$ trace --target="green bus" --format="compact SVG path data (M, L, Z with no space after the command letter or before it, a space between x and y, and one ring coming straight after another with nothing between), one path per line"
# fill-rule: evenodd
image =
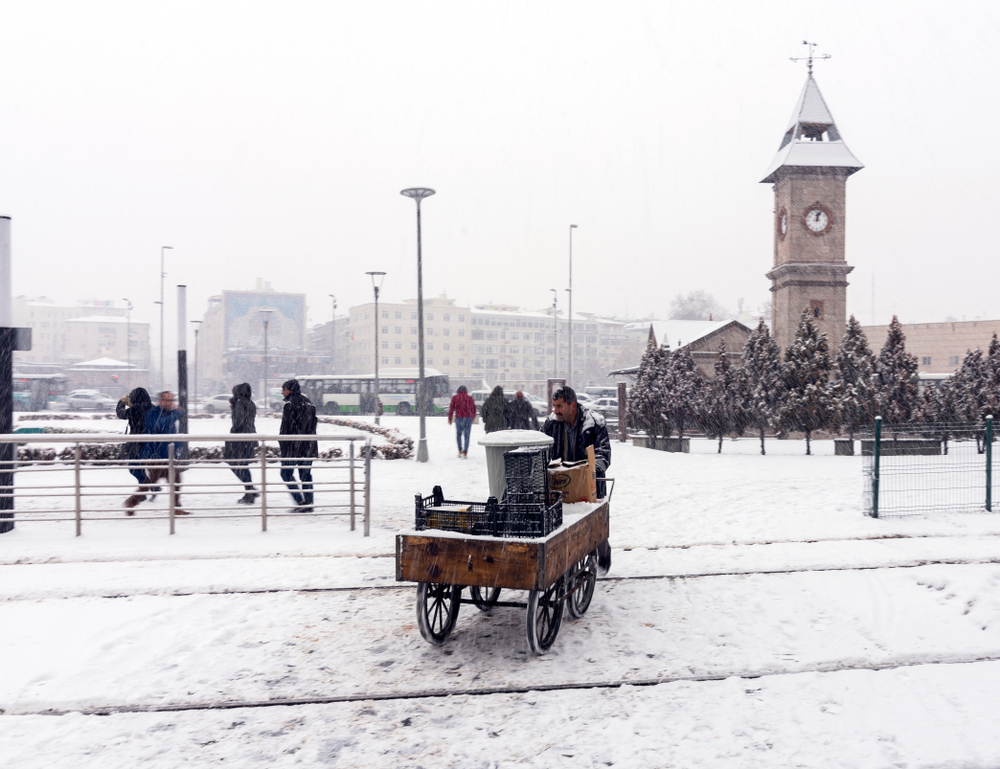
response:
M358 375L309 375L297 376L303 392L315 405L319 414L370 414L374 412L375 392L375 374ZM419 380L419 370L414 368L392 368L379 371L379 398L384 413L407 415L417 414L417 391ZM433 369L425 369L425 379L428 401L427 414L447 414L451 395L448 376Z

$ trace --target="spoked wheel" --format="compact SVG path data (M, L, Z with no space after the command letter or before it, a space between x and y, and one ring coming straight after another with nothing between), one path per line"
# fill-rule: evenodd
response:
M497 587L491 588L487 586L472 586L470 589L470 596L475 606L481 611L488 611L496 604L502 588Z
M534 654L541 654L549 649L557 636L561 623L563 611L563 579L559 579L545 591L531 590L528 599L526 628L529 645Z
M588 609L594 594L597 575L597 556L595 550L580 560L572 571L573 574L566 589L577 587L567 600L567 609L572 618L579 619Z
M422 583L418 584L416 603L417 619L421 634L427 642L436 645L442 645L454 628L460 608L461 587L442 583Z

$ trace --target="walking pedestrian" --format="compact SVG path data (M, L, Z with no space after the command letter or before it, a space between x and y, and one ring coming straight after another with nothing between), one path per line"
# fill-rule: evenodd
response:
M538 420L534 408L531 404L524 396L522 390L516 391L514 399L508 405L508 429L531 430L539 430Z
M507 429L507 401L501 386L497 385L483 403L482 414L485 431L488 433Z
M153 406L149 394L145 389L140 387L134 389L129 393L121 398L116 406L116 414L118 418L127 420L126 435L140 435L145 433L145 424L146 416ZM143 443L139 442L124 442L121 448L120 458L126 461L129 471L142 487L147 481L147 474L145 468L138 461L142 453ZM142 492L141 488L136 492Z
M316 441L280 441L280 452L282 458L280 476L287 486L295 502L294 512L305 513L312 513L314 500L311 469L312 459L318 457L318 446ZM279 435L315 435L317 424L316 410L310 399L301 394L301 388L296 379L290 379L283 384L282 393L285 401ZM295 468L298 468L298 474L301 487L293 482L295 477Z
M175 395L166 389L158 395L159 405L149 410L146 417L145 434L150 435L177 434L182 412L176 405ZM132 495L126 502L127 514L132 515L132 508L146 499L146 493L154 491L156 482L165 478L169 484L170 467L166 464L161 465L151 465L147 467L147 485L139 491L143 493ZM167 460L169 456L169 447L174 446L174 458L185 458L187 445L179 442L145 442L140 457L145 460ZM174 467L174 515L188 515L189 513L180 508L180 478L182 470L181 466L175 462Z
M246 505L253 504L258 496L251 482L251 475L248 467L255 448L259 445L256 441L225 441L223 456L236 476L244 485L245 493L236 503ZM233 387L230 401L232 426L229 433L256 434L255 422L256 406L252 399L252 387L247 383L242 383Z
M476 407L474 399L469 395L466 387L463 385L458 387L456 394L451 398L448 415L448 424L455 423L459 458L467 458L472 422L476 415Z

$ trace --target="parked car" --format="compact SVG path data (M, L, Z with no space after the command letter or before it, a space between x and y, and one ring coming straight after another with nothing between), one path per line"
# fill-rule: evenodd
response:
M550 406L546 400L536 395L525 393L525 397L530 401L539 419L546 419L550 412Z
M587 404L589 408L602 414L606 419L617 420L619 415L618 404L618 398L599 398Z
M111 398L96 391L75 391L75 394L70 394L67 398L67 406L69 410L83 410L106 411L114 410L117 404L117 399Z
M200 404L199 410L205 413L226 413L230 411L230 402L231 394L221 394L208 397Z

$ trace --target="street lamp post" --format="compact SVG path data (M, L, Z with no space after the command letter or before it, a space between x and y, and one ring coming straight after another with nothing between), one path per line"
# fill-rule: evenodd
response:
M161 275L160 310L160 392L166 389L164 362L164 281L166 275L164 265L164 250L174 250L170 246L161 246Z
M374 291L375 305L375 383L374 404L373 408L375 425L380 425L379 392L379 320L378 302L380 290L386 272L371 271L366 273L371 279Z
M335 295L330 294L329 296L332 300L331 340L331 374L336 374L335 358L336 348L336 315L337 303Z
M268 411L268 387L269 383L268 376L268 326L270 317L274 310L269 308L260 308L259 311L264 327L264 373L263 382L265 411Z
M133 380L131 366L131 351L130 344L131 340L130 319L130 313L133 305L127 297L123 299L127 304L127 336L126 343L128 374L128 382L127 387L130 392L133 387Z
M194 385L192 404L194 412L197 413L198 403L198 377L199 355L198 335L200 328L200 324L204 321L198 320L193 320L190 322L194 325L195 347Z
M568 319L569 326L568 330L569 346L568 354L569 358L569 367L567 379L567 383L572 386L574 380L573 357L573 315L572 292L572 241L573 231L578 226L572 223L569 227L569 286L567 290L569 296Z
M552 307L553 311L554 327L554 348L555 352L554 357L554 364L553 379L558 379L558 325L557 302L558 294L555 288L550 289L553 293L553 303Z
M417 211L417 271L418 285L417 289L418 309L419 380L418 391L418 401L420 425L420 436L418 445L417 462L428 462L428 454L426 438L426 392L424 356L424 318L422 294L422 261L421 238L421 200L435 194L435 190L427 188L409 188L401 191L401 194L416 201Z

